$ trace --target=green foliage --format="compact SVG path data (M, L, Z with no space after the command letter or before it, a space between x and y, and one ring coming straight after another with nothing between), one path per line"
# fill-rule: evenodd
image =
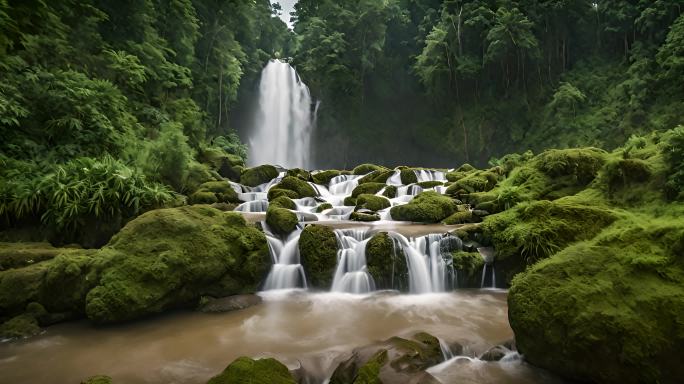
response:
M668 178L665 186L667 196L671 199L675 199L680 200L684 199L684 126L680 126L667 133L665 140L665 144L663 148L663 155L669 167Z

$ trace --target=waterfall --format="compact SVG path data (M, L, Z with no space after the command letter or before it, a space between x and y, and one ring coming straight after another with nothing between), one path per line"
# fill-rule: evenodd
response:
M284 241L273 235L266 224L262 223L266 233L269 249L274 263L264 285L264 290L295 288L307 288L307 284L304 269L300 262L298 243L301 232L300 228L291 233Z
M339 248L337 254L338 261L332 285L332 291L339 292L358 293L367 293L375 290L375 284L373 279L367 270L365 250L366 250L366 245L370 238L365 230L351 229L335 230Z
M409 288L411 293L420 293L443 292L452 287L454 275L450 248L446 248L441 244L445 238L442 234L432 234L420 237L416 239L408 239L402 235L394 232L388 232L389 236L396 240L395 244L400 245L405 253L409 276Z
M250 213L253 212L266 212L268 208L269 204L267 200L263 199L264 200L256 200L248 201L237 206L234 210L237 211Z
M485 284L486 280L486 276L487 268L489 267L491 271L491 283L490 288L496 288L496 279L494 261L494 249L491 247L478 247L477 250L483 258L484 263L482 271L481 284L481 288L486 288Z
M248 158L251 166L263 164L275 164L288 168L298 167L307 169L311 168L310 149L310 138L316 116L311 112L312 102L308 88L300 79L294 68L287 63L279 60L271 60L262 71L259 89L259 100L255 126L249 138L249 154Z

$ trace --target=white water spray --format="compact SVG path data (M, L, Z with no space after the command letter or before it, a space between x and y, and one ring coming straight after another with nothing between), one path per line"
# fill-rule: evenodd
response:
M249 162L251 166L263 164L274 164L289 168L299 167L307 169L311 168L310 149L310 139L315 121L315 110L312 114L312 102L308 88L300 79L294 68L287 63L279 60L271 60L263 70L259 87L259 104L255 127L249 138Z

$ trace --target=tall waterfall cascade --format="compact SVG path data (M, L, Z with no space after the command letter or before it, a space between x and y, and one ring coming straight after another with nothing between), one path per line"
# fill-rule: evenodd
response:
M279 60L271 60L262 71L259 89L258 107L255 118L255 123L249 138L249 160L250 166L265 164L279 165L286 168L311 168L311 153L310 140L315 123L317 104L313 104L308 87L302 82L294 68L287 63Z

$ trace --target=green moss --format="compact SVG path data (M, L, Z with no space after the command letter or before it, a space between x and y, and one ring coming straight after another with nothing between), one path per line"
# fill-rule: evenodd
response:
M110 376L98 375L90 377L84 381L81 382L81 384L112 384L113 382Z
M663 217L655 219L642 215L635 215L616 222L593 239L573 244L552 257L536 264L514 279L508 295L510 324L515 332L518 348L531 363L577 380L610 383L679 383L684 375L684 367L681 363L681 348L684 343L684 271L681 257L684 250L684 224L678 216Z
M459 167L456 170L455 168L455 172L464 172L464 173L473 171L477 169L468 163L465 163Z
M360 194L369 194L373 195L387 186L383 183L368 182L370 183L359 184L352 192L351 197L357 198Z
M300 168L293 168L295 169L291 169L287 170L286 175L289 176L296 177L304 181L310 181L312 180L310 172Z
M401 354L397 358L392 359L390 365L396 369L400 369L412 372L423 370L435 365L442 361L441 347L437 338L425 332L419 332L412 337L412 339L407 339L399 337L393 337L388 340L388 344Z
M218 199L214 193L207 191L197 191L189 196L189 204L208 204L217 203Z
M415 183L419 186L424 189L427 189L432 188L438 186L443 186L444 183L440 181L423 181L425 182L421 182Z
M326 170L319 172L310 174L314 183L322 185L327 185L333 177L340 176L341 172L337 170Z
M402 184L406 185L416 183L418 180L414 170L412 169L402 169L400 172L400 176Z
M228 181L212 181L204 183L199 186L198 191L205 191L214 193L218 201L224 203L237 203L241 201L238 198L237 194Z
M362 366L361 366L355 379L353 384L383 384L379 377L381 368L388 362L388 352L385 348L376 353Z
M484 260L478 252L473 252L457 251L452 253L453 261L453 267L457 274L458 288L479 288L481 284L481 280L480 276L484 265Z
M446 193L450 195L458 196L458 195L476 192L485 192L494 188L498 182L499 176L497 173L487 170L481 171L473 171L460 178L448 187Z
M205 206L190 206L147 212L129 223L98 253L98 257L108 260L95 287L86 295L85 310L88 318L101 323L123 321L162 311L176 306L195 303L202 295L222 296L253 291L270 267L271 262L264 234L255 228L247 225L240 214L229 212L224 212ZM72 266L64 265L65 270L77 270Z
M585 185L594 179L606 160L607 153L601 149L593 148L576 148L572 149L553 149L545 151L532 160L532 164L541 171L552 177L562 177L573 176L580 183Z
M397 187L388 185L389 186L386 186L384 191L383 192L383 196L387 197L388 198L395 198L397 193Z
M346 206L356 206L356 198L351 196L348 196L344 199L343 204Z
M291 199L295 199L299 198L298 194L294 191L289 190L285 189L276 188L272 188L268 190L267 199L272 200L283 196Z
M609 193L611 193L618 189L627 187L633 183L642 183L647 181L651 176L652 172L649 165L646 161L638 159L615 159L607 162L602 170L603 181L609 186Z
M23 267L53 258L62 252L70 252L69 248L56 248L48 243L14 243L0 242L0 271L8 269Z
M260 384L296 384L296 382L285 365L284 365L277 360L272 358L265 358L256 360L246 357L240 357L235 360L220 374L210 379L206 384L235 384L239 383Z
M433 223L437 223L451 215L457 211L457 203L449 197L441 195L433 191L427 191L419 194L407 204L393 207L390 212L393 220L420 222Z
M30 337L39 334L43 330L39 327L38 322L31 314L22 314L11 319L0 325L0 339L18 339Z
M316 212L319 213L320 213L328 209L332 209L334 207L329 203L322 203L316 208Z
M361 164L353 169L353 174L356 175L365 175L373 171L386 170L384 167L372 164Z
M448 217L441 222L448 225L460 224L469 222L473 217L472 213L469 209L464 211L460 211L456 212Z
M391 177L394 172L393 170L376 170L359 179L358 182L360 184L368 183L369 182L384 183Z
M377 289L397 289L403 291L408 291L408 271L405 256L401 250L396 248L393 241L386 232L381 232L376 234L370 239L366 245L366 258L368 271L374 279Z
M295 198L313 197L317 195L315 189L307 182L295 177L289 176L285 176L281 181L281 182L273 186L271 190L269 190L268 199L270 200L276 197L271 191L278 190L289 190L295 193L294 197L290 194L288 197Z
M327 289L330 287L336 266L337 262L337 239L335 233L330 227L312 224L314 225L307 225L301 233L298 245L302 264L305 270L307 278L311 286L316 288Z
M380 216L378 214L370 213L356 212L352 212L350 216L350 220L364 222L371 222L380 220Z
M286 209L295 210L296 208L296 204L289 198L285 196L278 196L270 201L269 203L269 207L285 208Z
M386 208L390 207L391 205L390 201L385 197L367 194L362 194L357 197L356 203L356 209L366 209L374 211L379 211Z
M293 231L298 223L298 219L295 213L285 208L269 207L266 216L266 222L269 227L274 233L284 235L288 234Z
M278 177L279 173L275 167L271 165L261 165L256 167L244 169L240 176L240 183L244 185L254 187L268 182L277 177Z

